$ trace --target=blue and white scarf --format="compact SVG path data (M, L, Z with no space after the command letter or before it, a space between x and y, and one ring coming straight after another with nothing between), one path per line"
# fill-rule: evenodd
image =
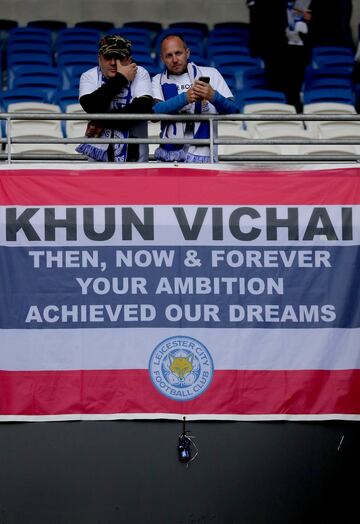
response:
M210 160L210 150L209 146L202 146L179 144L163 144L156 149L154 155L157 160L175 162L185 162L208 163ZM186 122L176 122L162 121L160 138L185 138ZM167 71L164 71L161 76L160 82L165 101L179 94L176 83L170 79ZM193 128L193 138L198 139L204 139L209 138L209 122L195 122ZM197 66L192 62L188 64L187 70L190 78L191 84L202 74ZM190 114L201 114L203 107L202 102L199 101L186 106L190 109L185 113ZM213 105L206 103L207 113L215 113L216 111ZM188 136L188 128L187 131L187 138Z
M109 161L108 154L108 150L109 144L96 144L84 143L76 147L76 152L83 154L96 161L100 161L105 162ZM129 83L128 86L122 89L121 92L111 101L110 109L119 109L129 104L132 99L131 88ZM128 144L113 143L114 157L114 162L126 162ZM117 138L119 139L128 138L129 132L125 132L111 129L104 129L99 138ZM105 78L102 74L100 68L98 68L98 88L106 82Z

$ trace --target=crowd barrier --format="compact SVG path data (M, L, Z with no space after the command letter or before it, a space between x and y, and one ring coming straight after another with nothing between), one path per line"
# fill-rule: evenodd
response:
M210 163L216 162L215 145L263 145L274 146L283 145L287 146L318 145L343 145L358 146L358 152L354 154L302 154L263 155L259 154L240 154L218 155L218 162L287 162L291 161L312 162L360 162L360 137L330 138L252 138L217 136L215 128L218 121L235 121L247 123L264 121L275 122L360 122L360 115L356 114L333 115L323 114L287 114L281 115L277 114L255 115L247 114L219 115L192 115L156 115L156 116L156 121L209 121L210 127L209 138L203 139L186 139L187 143L199 145L208 145L210 149ZM88 160L83 155L67 153L17 153L12 152L12 144L47 144L112 143L120 143L118 138L109 139L78 137L45 137L29 136L13 137L12 132L12 124L15 120L28 121L51 120L72 121L90 121L89 115L76 113L72 114L61 113L57 114L31 113L0 113L0 120L6 122L6 136L1 138L2 150L0 154L0 161L7 163L26 161L77 161L82 162ZM99 113L91 115L91 120L145 120L154 122L154 114L112 115ZM136 143L157 144L174 143L183 143L184 139L149 137L151 138L122 138L121 143L131 144ZM150 155L150 162L155 159Z

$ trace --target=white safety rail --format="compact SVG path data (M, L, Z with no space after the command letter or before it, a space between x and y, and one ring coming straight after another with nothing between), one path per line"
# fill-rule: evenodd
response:
M121 115L73 113L16 112L0 113L2 151L0 153L0 161L7 163L36 161L83 162L88 159L74 151L78 143L119 143L119 139L85 138L78 132L71 136L65 133L61 134L58 129L70 129L76 123L79 129L85 129L87 120L148 120L150 128L155 122L168 121L209 121L210 126L209 139L186 139L187 143L210 146L210 162L314 162L360 162L360 115L354 112L343 112L330 114L326 112L297 114L278 111L261 114L251 112L244 114L222 115L161 115L147 114ZM161 139L151 131L149 138L123 138L120 143L146 143L150 145L150 162L154 161L152 152L157 145L166 143L182 144L185 139Z

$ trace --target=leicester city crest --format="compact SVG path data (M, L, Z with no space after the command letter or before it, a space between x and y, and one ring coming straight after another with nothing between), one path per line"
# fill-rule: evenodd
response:
M152 352L149 364L149 370L152 382L157 389L164 395L172 399L182 401L191 400L202 394L207 389L211 382L214 368L212 359L210 354L206 347L200 342L193 338L185 336L175 336L166 339L159 343Z

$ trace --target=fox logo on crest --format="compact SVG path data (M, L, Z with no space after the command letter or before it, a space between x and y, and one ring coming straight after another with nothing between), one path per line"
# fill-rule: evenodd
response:
M152 353L149 364L149 370L152 382L159 391L166 396L176 400L191 400L204 392L210 384L213 374L213 364L211 356L206 347L199 341L190 337L184 336L171 337L158 344Z

